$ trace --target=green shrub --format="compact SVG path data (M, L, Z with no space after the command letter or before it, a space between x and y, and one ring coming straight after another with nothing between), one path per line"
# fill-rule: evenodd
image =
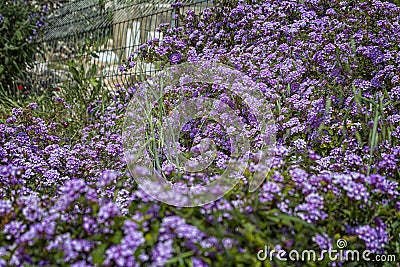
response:
M35 53L39 45L34 41L40 36L41 30L45 23L45 17L51 10L57 6L59 0L50 0L28 1L12 0L14 1L6 1L0 5L0 82L2 90L13 85L16 80L21 77L24 69L33 62ZM22 88L17 86L18 89Z

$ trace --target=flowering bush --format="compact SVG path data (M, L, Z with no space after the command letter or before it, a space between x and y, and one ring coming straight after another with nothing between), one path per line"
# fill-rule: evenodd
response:
M5 87L11 85L14 79L19 77L26 66L34 60L34 55L36 51L37 47L34 42L40 34L40 30L44 25L45 21L45 17L53 8L57 7L59 0L53 0L27 1L17 0L3 1L0 7L0 84Z
M0 125L0 184L0 265L70 266L263 266L256 253L266 245L276 249L299 250L337 248L337 240L344 237L348 242L346 249L369 250L376 254L395 254L399 259L400 209L399 187L400 133L400 95L399 8L392 4L378 1L250 1L227 1L196 16L192 10L181 16L181 26L174 29L162 24L159 29L165 33L162 42L152 40L129 58L131 62L140 57L150 60L163 61L163 65L210 60L219 61L247 74L256 82L271 106L275 116L277 143L274 147L273 169L263 184L255 193L249 194L245 185L239 185L222 199L198 208L178 208L156 202L137 187L127 171L122 151L121 127L128 101L136 94L137 87L120 89L105 102L95 101L88 106L89 119L77 142L62 135L65 125L57 120L45 121L35 116L35 102L25 109L15 109L5 123ZM371 266L372 262L332 262L327 258L318 262L281 262L275 259L272 266L361 266ZM60 109L69 107L63 99L56 99ZM196 129L198 122L186 125L191 130ZM126 69L135 64L128 62Z

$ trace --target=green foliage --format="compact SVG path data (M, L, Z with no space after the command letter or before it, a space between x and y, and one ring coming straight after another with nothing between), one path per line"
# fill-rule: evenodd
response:
M45 17L50 10L55 6L56 0L22 1L6 1L0 5L0 83L2 87L9 87L16 79L20 78L25 68L33 62L35 53L38 46L35 41L40 35L40 31L44 23Z
M400 6L400 0L393 0L388 2L391 2L397 5L398 6Z

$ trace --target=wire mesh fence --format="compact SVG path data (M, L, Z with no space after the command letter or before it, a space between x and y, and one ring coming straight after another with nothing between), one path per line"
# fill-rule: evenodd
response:
M102 86L111 87L128 84L150 75L159 70L158 64L145 62L136 62L135 67L128 72L121 73L118 68L129 55L149 40L156 38L162 40L162 33L157 31L157 27L163 23L169 23L171 27L176 26L179 22L176 18L177 8L171 6L175 1L168 0L135 4L128 0L76 0L68 3L58 10L49 18L44 35L40 42L41 51L35 56L35 63L28 71L24 82L32 88L46 89L76 82L83 78L91 78L101 82ZM182 2L183 6L179 8L179 12L184 12L189 9L199 13L203 10L212 6L212 0L187 0Z

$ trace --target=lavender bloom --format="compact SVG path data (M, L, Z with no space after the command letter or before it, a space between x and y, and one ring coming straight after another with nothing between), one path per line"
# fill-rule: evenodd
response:
M335 174L333 177L333 183L342 186L343 189L347 192L347 196L352 199L358 200L362 200L366 202L368 201L369 194L366 187L362 184L355 181L354 176L346 174Z
M306 147L307 146L306 142L302 139L298 139L294 141L293 144L296 150L301 151L303 151Z
M110 170L105 170L101 175L98 182L97 181L97 186L100 187L104 187L109 185L113 182L114 182L117 177L117 172Z
M364 225L366 226L361 226L356 228L355 233L358 234L359 238L365 241L365 244L368 250L371 250L372 253L381 253L384 251L384 247L388 242L388 236L385 230L385 226L379 227L372 227L369 225Z
M321 196L317 193L313 193L306 196L306 203L296 206L295 210L297 215L304 220L310 223L314 223L319 220L323 220L328 216L327 213L322 210L324 206L323 203L323 197Z
M23 233L24 233L27 227L23 222L19 221L13 221L4 226L4 234L6 235L6 239L10 240L11 238L18 239L21 235Z
M106 258L104 262L105 265L109 265L113 263L117 266L138 266L138 263L136 262L134 254L138 247L143 244L145 240L142 233L136 230L137 226L133 221L126 220L124 226L125 237L121 240L121 244L115 245L107 249L106 254ZM143 253L142 258L145 257Z
M120 72L124 72L126 70L124 66L119 66L118 69Z
M0 215L3 216L7 215L9 213L14 209L12 209L12 205L11 201L7 200L0 200Z
M174 2L176 3L172 3L171 6L174 7L182 7L182 2Z
M120 210L123 215L127 215L129 213L128 208L132 201L132 198L127 190L123 189L118 192L118 195L116 199L116 203Z
M400 212L400 201L397 201L395 204L396 211L399 212Z
M276 197L276 195L280 195L281 189L281 185L277 183L273 182L266 182L262 187L262 191L260 197L260 201L263 202L269 202L275 199Z
M170 63L173 64L177 64L181 61L182 57L182 54L178 52L174 53L170 56Z
M54 241L51 241L47 247L48 252L49 251L56 250L63 251L64 257L64 261L66 262L70 262L76 259L77 259L81 252L90 252L93 247L93 242L87 241L86 240L72 239L70 233L68 233L57 237Z
M98 216L98 222L100 223L104 223L110 219L120 215L120 211L118 207L115 203L113 203L111 202L101 207Z
M332 249L332 242L328 235L325 232L323 235L319 234L316 234L312 239L316 244L317 242L317 244L321 250L325 250Z
M170 239L162 242L158 242L156 246L152 249L151 256L152 261L154 266L165 266L165 264L172 256L174 251L172 245L174 240Z
M192 257L192 262L193 266L200 267L208 267L209 265L207 263L200 259L196 257L194 257L193 259Z
M17 116L21 114L22 114L22 109L20 108L13 108L12 110L12 114L15 116Z
M289 172L292 178L292 180L297 184L295 185L301 186L306 180L308 176L308 175L303 169L299 168L295 168L289 171Z
M29 107L33 109L36 109L38 106L36 102L33 102L29 104Z

